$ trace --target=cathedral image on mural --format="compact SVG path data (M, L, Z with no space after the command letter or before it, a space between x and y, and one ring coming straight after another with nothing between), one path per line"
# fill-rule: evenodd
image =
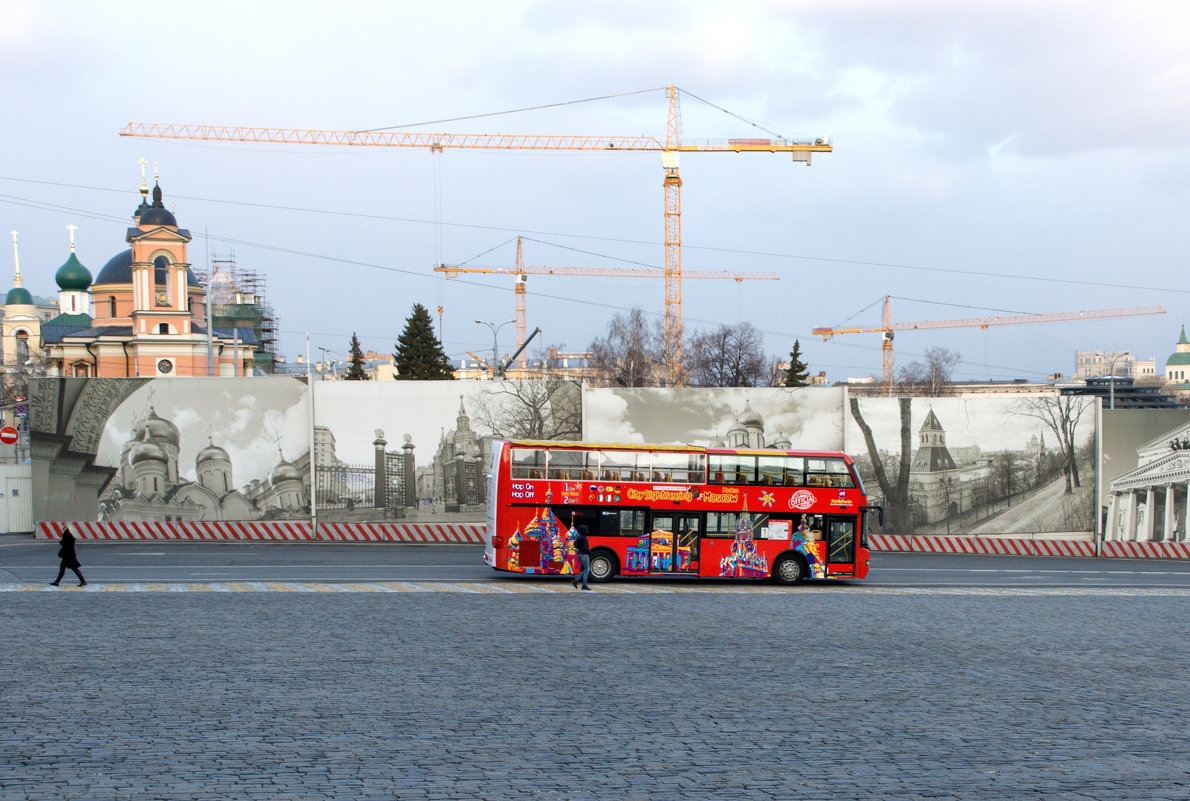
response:
M122 446L119 465L106 493L100 497L98 516L100 522L132 521L175 522L281 519L302 518L308 514L308 450L292 462L287 460L278 444L276 463L267 476L254 478L242 486L236 486L232 458L209 435L206 444L196 455L194 465L196 480L185 479L179 473L180 432L177 426L150 406L133 428L132 435Z

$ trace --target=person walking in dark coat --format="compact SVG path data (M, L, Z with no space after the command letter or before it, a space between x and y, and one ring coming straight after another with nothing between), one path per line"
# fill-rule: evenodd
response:
M586 534L588 530L587 525L580 525L573 543L581 566L580 575L572 579L572 585L578 588L581 579L581 590L591 590L588 585L588 579L590 568L589 544Z
M61 544L58 553L60 560L60 568L57 578L49 585L58 586L68 568L73 571L78 578L80 587L88 585L79 569L81 565L75 551L75 538L68 528L63 531L61 538Z

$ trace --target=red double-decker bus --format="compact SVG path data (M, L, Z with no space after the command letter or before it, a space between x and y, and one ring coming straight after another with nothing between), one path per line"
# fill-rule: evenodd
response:
M488 487L484 561L496 570L530 574L576 575L580 565L572 543L578 526L588 526L591 580L601 582L617 576L679 575L759 579L769 578L786 585L806 579L864 578L869 568L865 531L866 495L851 459L844 453L527 441L495 441L492 448Z

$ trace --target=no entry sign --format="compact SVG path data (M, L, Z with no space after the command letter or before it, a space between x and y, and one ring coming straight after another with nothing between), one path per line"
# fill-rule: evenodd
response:
M19 434L17 429L12 426L0 427L0 443L7 444L13 444L17 442Z

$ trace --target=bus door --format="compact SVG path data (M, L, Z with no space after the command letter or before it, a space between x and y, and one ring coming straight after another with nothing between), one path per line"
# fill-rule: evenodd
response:
M702 531L702 515L685 513L654 513L651 518L649 560L649 573L697 573L699 568L699 542Z
M856 555L856 518L852 516L845 517L837 516L828 516L826 520L827 556L828 574L834 572L849 572L854 564ZM843 565L848 566L844 570Z

